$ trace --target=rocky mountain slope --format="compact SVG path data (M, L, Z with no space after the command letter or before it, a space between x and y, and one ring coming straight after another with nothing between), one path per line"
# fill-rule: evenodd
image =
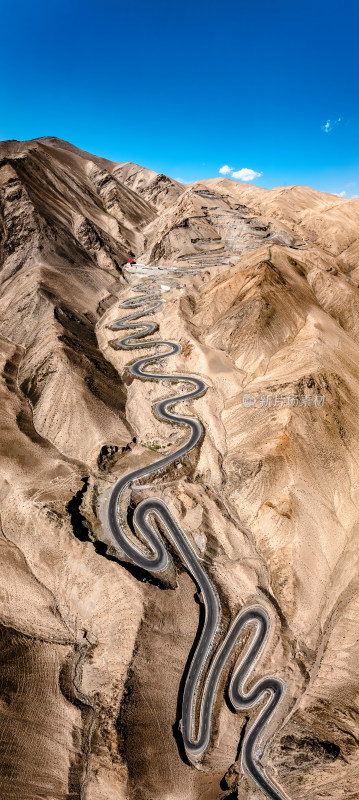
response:
M292 800L356 800L359 796L358 634L359 435L357 413L359 386L359 200L348 200L302 187L262 189L220 178L185 185L136 165L111 163L51 137L27 142L5 142L0 145L1 371L1 526L2 586L0 598L0 796L10 800L212 800L223 797L257 800L261 793L240 770L241 747L249 713L233 713L227 695L228 674L218 689L212 743L200 770L186 763L178 734L178 705L184 673L202 615L195 585L177 558L177 588L165 589L122 561L107 526L106 507L114 482L137 465L149 463L184 439L184 432L155 419L151 404L169 392L160 384L133 380L127 368L133 355L114 348L111 324L126 313L119 305L131 297L138 270L125 268L129 258L155 266L201 267L201 272L180 278L184 288L171 290L155 317L162 339L179 342L183 351L172 360L171 369L205 378L208 392L183 410L202 420L207 435L185 460L133 491L132 506L145 496L163 497L190 539L217 589L224 610L223 631L240 607L255 601L265 604L273 620L270 643L257 666L254 677L270 672L286 680L287 694L263 748L263 764Z

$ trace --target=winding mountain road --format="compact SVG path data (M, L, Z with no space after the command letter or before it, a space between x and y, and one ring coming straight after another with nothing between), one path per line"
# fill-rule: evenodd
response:
M189 437L184 445L154 463L130 472L115 484L108 506L108 518L111 531L124 558L139 567L166 580L166 576L173 567L170 556L154 524L156 519L180 556L198 588L205 612L201 635L188 672L182 698L182 717L180 726L187 758L194 765L203 758L210 744L213 708L219 681L225 666L240 636L247 627L251 632L250 642L231 679L229 693L231 703L235 709L248 709L261 701L261 711L247 733L242 748L241 765L270 800L289 800L267 775L258 758L258 751L265 729L285 691L284 683L280 679L269 677L259 680L249 692L244 687L266 644L270 627L270 618L266 609L258 605L243 609L235 618L223 641L213 655L215 637L219 628L221 613L220 602L214 587L202 567L194 549L164 502L157 498L149 498L139 503L134 511L133 525L140 544L135 543L121 509L124 493L134 482L179 460L194 448L204 434L200 420L174 413L173 408L177 402L194 399L204 393L207 387L203 380L186 375L145 371L145 367L180 352L180 345L166 340L142 340L159 329L155 322L138 322L143 317L152 314L162 305L161 294L164 288L178 288L182 286L175 278L185 274L197 274L199 269L173 269L151 268L141 264L132 266L131 272L149 273L149 279L133 288L142 295L126 301L121 306L139 310L111 325L112 330L136 330L111 344L121 349L164 348L164 352L149 355L130 366L131 373L142 380L184 382L194 388L187 392L157 402L153 408L158 418L189 429ZM205 679L200 698L197 684L205 674ZM199 710L197 731L195 731L196 709Z

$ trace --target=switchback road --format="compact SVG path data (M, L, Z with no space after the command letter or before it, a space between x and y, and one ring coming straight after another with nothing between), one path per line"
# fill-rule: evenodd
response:
M218 595L202 567L193 547L164 502L156 497L139 502L134 512L133 523L138 542L128 528L126 517L121 511L121 500L134 482L181 459L198 443L204 433L201 421L175 413L172 408L180 401L192 400L205 392L207 387L203 380L187 375L150 372L144 368L180 352L180 345L166 340L142 340L159 329L155 322L138 322L142 317L152 315L162 305L161 294L164 289L181 287L176 277L198 273L198 269L175 269L150 268L145 265L131 265L131 273L150 274L149 279L133 288L142 295L123 302L122 307L140 310L112 324L111 329L124 331L130 329L136 331L112 343L122 349L163 348L163 352L149 355L129 367L134 376L143 380L181 382L193 387L190 391L157 402L153 408L157 417L169 423L184 426L189 430L188 441L174 452L149 465L130 472L116 483L111 495L108 508L109 526L123 557L140 568L165 579L172 564L170 556L154 523L156 519L181 558L196 584L205 610L203 627L186 679L182 700L182 717L180 726L187 758L193 764L198 763L204 756L210 744L213 708L219 681L226 664L243 631L248 628L251 633L250 642L233 674L229 689L230 702L237 709L248 709L261 702L263 707L246 734L242 748L241 765L270 800L289 800L267 775L258 758L260 745L267 723L272 716L285 690L284 683L280 679L269 677L260 680L249 690L243 689L266 644L270 627L270 617L265 608L258 605L243 609L235 618L223 641L213 655L215 638L219 628L221 612ZM198 688L202 676L206 676L200 698ZM194 722L198 717L197 731Z

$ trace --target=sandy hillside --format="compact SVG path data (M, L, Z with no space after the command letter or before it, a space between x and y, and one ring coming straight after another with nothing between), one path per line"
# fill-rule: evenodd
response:
M201 272L182 278L183 288L170 290L155 317L162 339L179 342L183 350L168 365L172 371L204 378L208 392L182 409L203 422L206 436L184 461L133 490L132 507L147 495L164 499L202 560L221 600L224 632L238 610L251 602L264 605L273 622L269 642L253 676L273 674L286 681L286 695L262 745L262 764L291 800L359 800L358 632L359 438L359 200L348 200L302 187L279 187L271 191L221 178L184 185L132 163L118 164L85 152L53 137L0 144L0 246L1 268L0 335L2 429L0 490L2 581L0 600L0 798L18 800L257 800L264 796L240 769L241 746L251 713L235 713L228 702L228 670L221 681L215 706L211 745L199 770L184 758L178 727L182 678L203 616L196 588L184 565L176 558L177 588L166 588L136 571L117 552L107 524L106 509L113 484L134 467L150 463L185 439L185 432L156 419L150 406L170 391L164 384L134 380L127 369L135 355L113 347L112 323L127 313L120 304L133 296L134 275L124 266L129 258L158 267L201 267ZM228 668L232 670L242 650L239 645Z

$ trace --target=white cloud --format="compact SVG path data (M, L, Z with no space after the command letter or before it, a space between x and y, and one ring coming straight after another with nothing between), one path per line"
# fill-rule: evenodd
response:
M256 172L255 170L247 168L244 168L232 173L232 178L241 181L246 182L251 181L258 177L261 177L263 173L261 172Z
M359 199L359 195L357 193L356 195L352 195L350 199Z
M321 126L321 130L325 133L327 133L331 132L334 128L336 126L343 120L340 116L338 119L333 121L329 119L326 122L326 123Z
M337 193L333 193L335 194L339 197L344 197L346 196L346 192L344 191Z
M223 165L219 170L219 173L225 175L227 175L233 172L234 168L232 168L227 165Z

